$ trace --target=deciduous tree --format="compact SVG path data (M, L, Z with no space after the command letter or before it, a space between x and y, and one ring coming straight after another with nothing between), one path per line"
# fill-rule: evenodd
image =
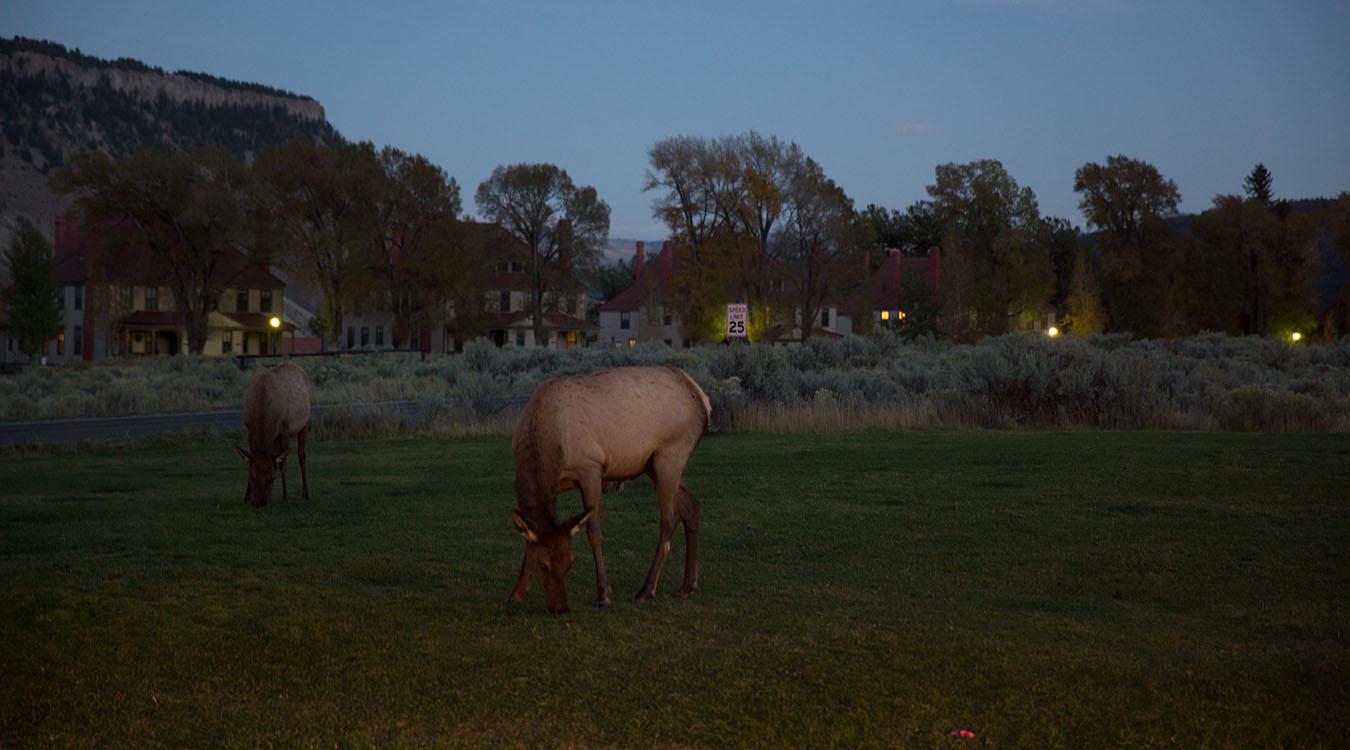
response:
M151 271L173 291L175 309L186 332L188 351L201 354L207 337L209 316L217 307L223 288L219 270L229 254L247 247L254 238L253 215L249 198L251 175L244 163L221 148L198 148L181 153L143 149L117 160L98 152L75 155L69 168L54 175L53 184L58 190L74 195L90 223L110 227L104 245L128 242L140 243L149 249L156 267Z
M610 209L591 186L576 187L567 172L552 164L536 163L497 167L489 179L479 185L475 197L479 210L488 220L499 224L525 244L529 251L530 296L526 308L531 315L536 346L544 346L543 321L545 294L574 271L588 271L595 266L608 236Z

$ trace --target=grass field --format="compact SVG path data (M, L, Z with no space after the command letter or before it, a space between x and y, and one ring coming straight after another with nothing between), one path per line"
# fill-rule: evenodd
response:
M685 480L703 502L702 589L687 601L674 598L683 558L680 533L656 602L632 605L656 542L656 505L646 480L605 498L606 553L617 605L603 612L591 608L595 577L583 535L570 579L573 614L550 617L536 588L517 608L501 604L519 564L522 545L510 525L512 462L506 438L315 442L310 459L313 500L253 510L243 505L244 468L222 439L0 453L0 747L412 746L843 747L1343 747L1350 730L1350 435L975 431L819 435L710 435L696 453ZM569 494L559 512L575 512L580 500ZM974 731L974 740L949 737L958 728Z

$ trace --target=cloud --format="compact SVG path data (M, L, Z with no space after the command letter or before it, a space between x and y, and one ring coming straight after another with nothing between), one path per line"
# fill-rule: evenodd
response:
M935 125L931 123L911 122L903 122L898 124L897 129L903 135L922 135L930 133L935 130Z

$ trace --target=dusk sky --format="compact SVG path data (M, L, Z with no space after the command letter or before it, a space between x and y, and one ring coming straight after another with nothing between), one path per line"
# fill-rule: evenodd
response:
M855 201L901 209L923 197L939 163L999 158L1016 181L1035 190L1043 213L1083 223L1071 185L1076 167L1119 153L1150 162L1179 185L1186 212L1204 211L1217 193L1240 193L1243 178L1258 161L1269 166L1279 198L1331 196L1350 187L1350 1L1154 2L1147 0L957 0L893 3L593 3L493 2L469 3L86 2L11 0L0 5L0 35L48 39L102 58L131 57L168 70L185 69L274 86L315 97L343 136L425 154L459 182L465 209L474 212L473 192L498 164L546 160L565 168L577 183L594 185L612 208L611 237L656 240L667 233L651 216L652 194L641 191L649 146L669 135L715 136L755 130L799 143Z

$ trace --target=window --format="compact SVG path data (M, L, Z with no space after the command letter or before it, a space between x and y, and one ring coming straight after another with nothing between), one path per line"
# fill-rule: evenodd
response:
M121 303L124 310L132 310L134 303L134 287L121 287Z
M77 324L74 327L73 354L77 356L82 356L82 325Z
M577 343L577 333L574 331L569 331L566 335L567 348L575 347Z
M355 329L350 326L347 328L346 345L346 349L353 349L355 346Z
M75 310L81 310L83 306L84 289L82 285L76 285L74 288L74 293L73 306Z
M630 315L630 311L621 311L620 316L620 325L621 329L629 329L631 324Z
M65 300L65 294L66 286L57 285L55 293L55 299L58 307L64 309L66 305Z
M360 328L360 344L362 348L367 348L370 343L370 335L369 327L364 326Z
M525 343L525 332L522 330L516 330L515 340L516 346L524 347Z
M384 326L375 326L375 346L378 348L382 348L384 343Z
M822 308L820 314L822 327L828 327L830 324L830 312L829 308Z
M272 290L268 289L264 289L259 291L260 297L260 312L269 312L273 311L272 300Z
M663 325L668 326L673 325L673 314L669 310L665 310L663 316Z
M228 354L232 352L233 348L233 333L230 329L222 332L221 341L221 350L223 354Z
M65 347L65 332L59 332L56 341L56 355L63 355Z
M150 311L156 311L159 309L158 300L158 287L145 287L145 300L144 309Z
M511 306L510 291L501 291L499 294L499 312L510 312Z
M629 338L627 344L628 342L628 347L632 348L636 346L637 340L634 338Z
M247 312L249 308L249 291L246 289L238 289L236 295L236 312Z

